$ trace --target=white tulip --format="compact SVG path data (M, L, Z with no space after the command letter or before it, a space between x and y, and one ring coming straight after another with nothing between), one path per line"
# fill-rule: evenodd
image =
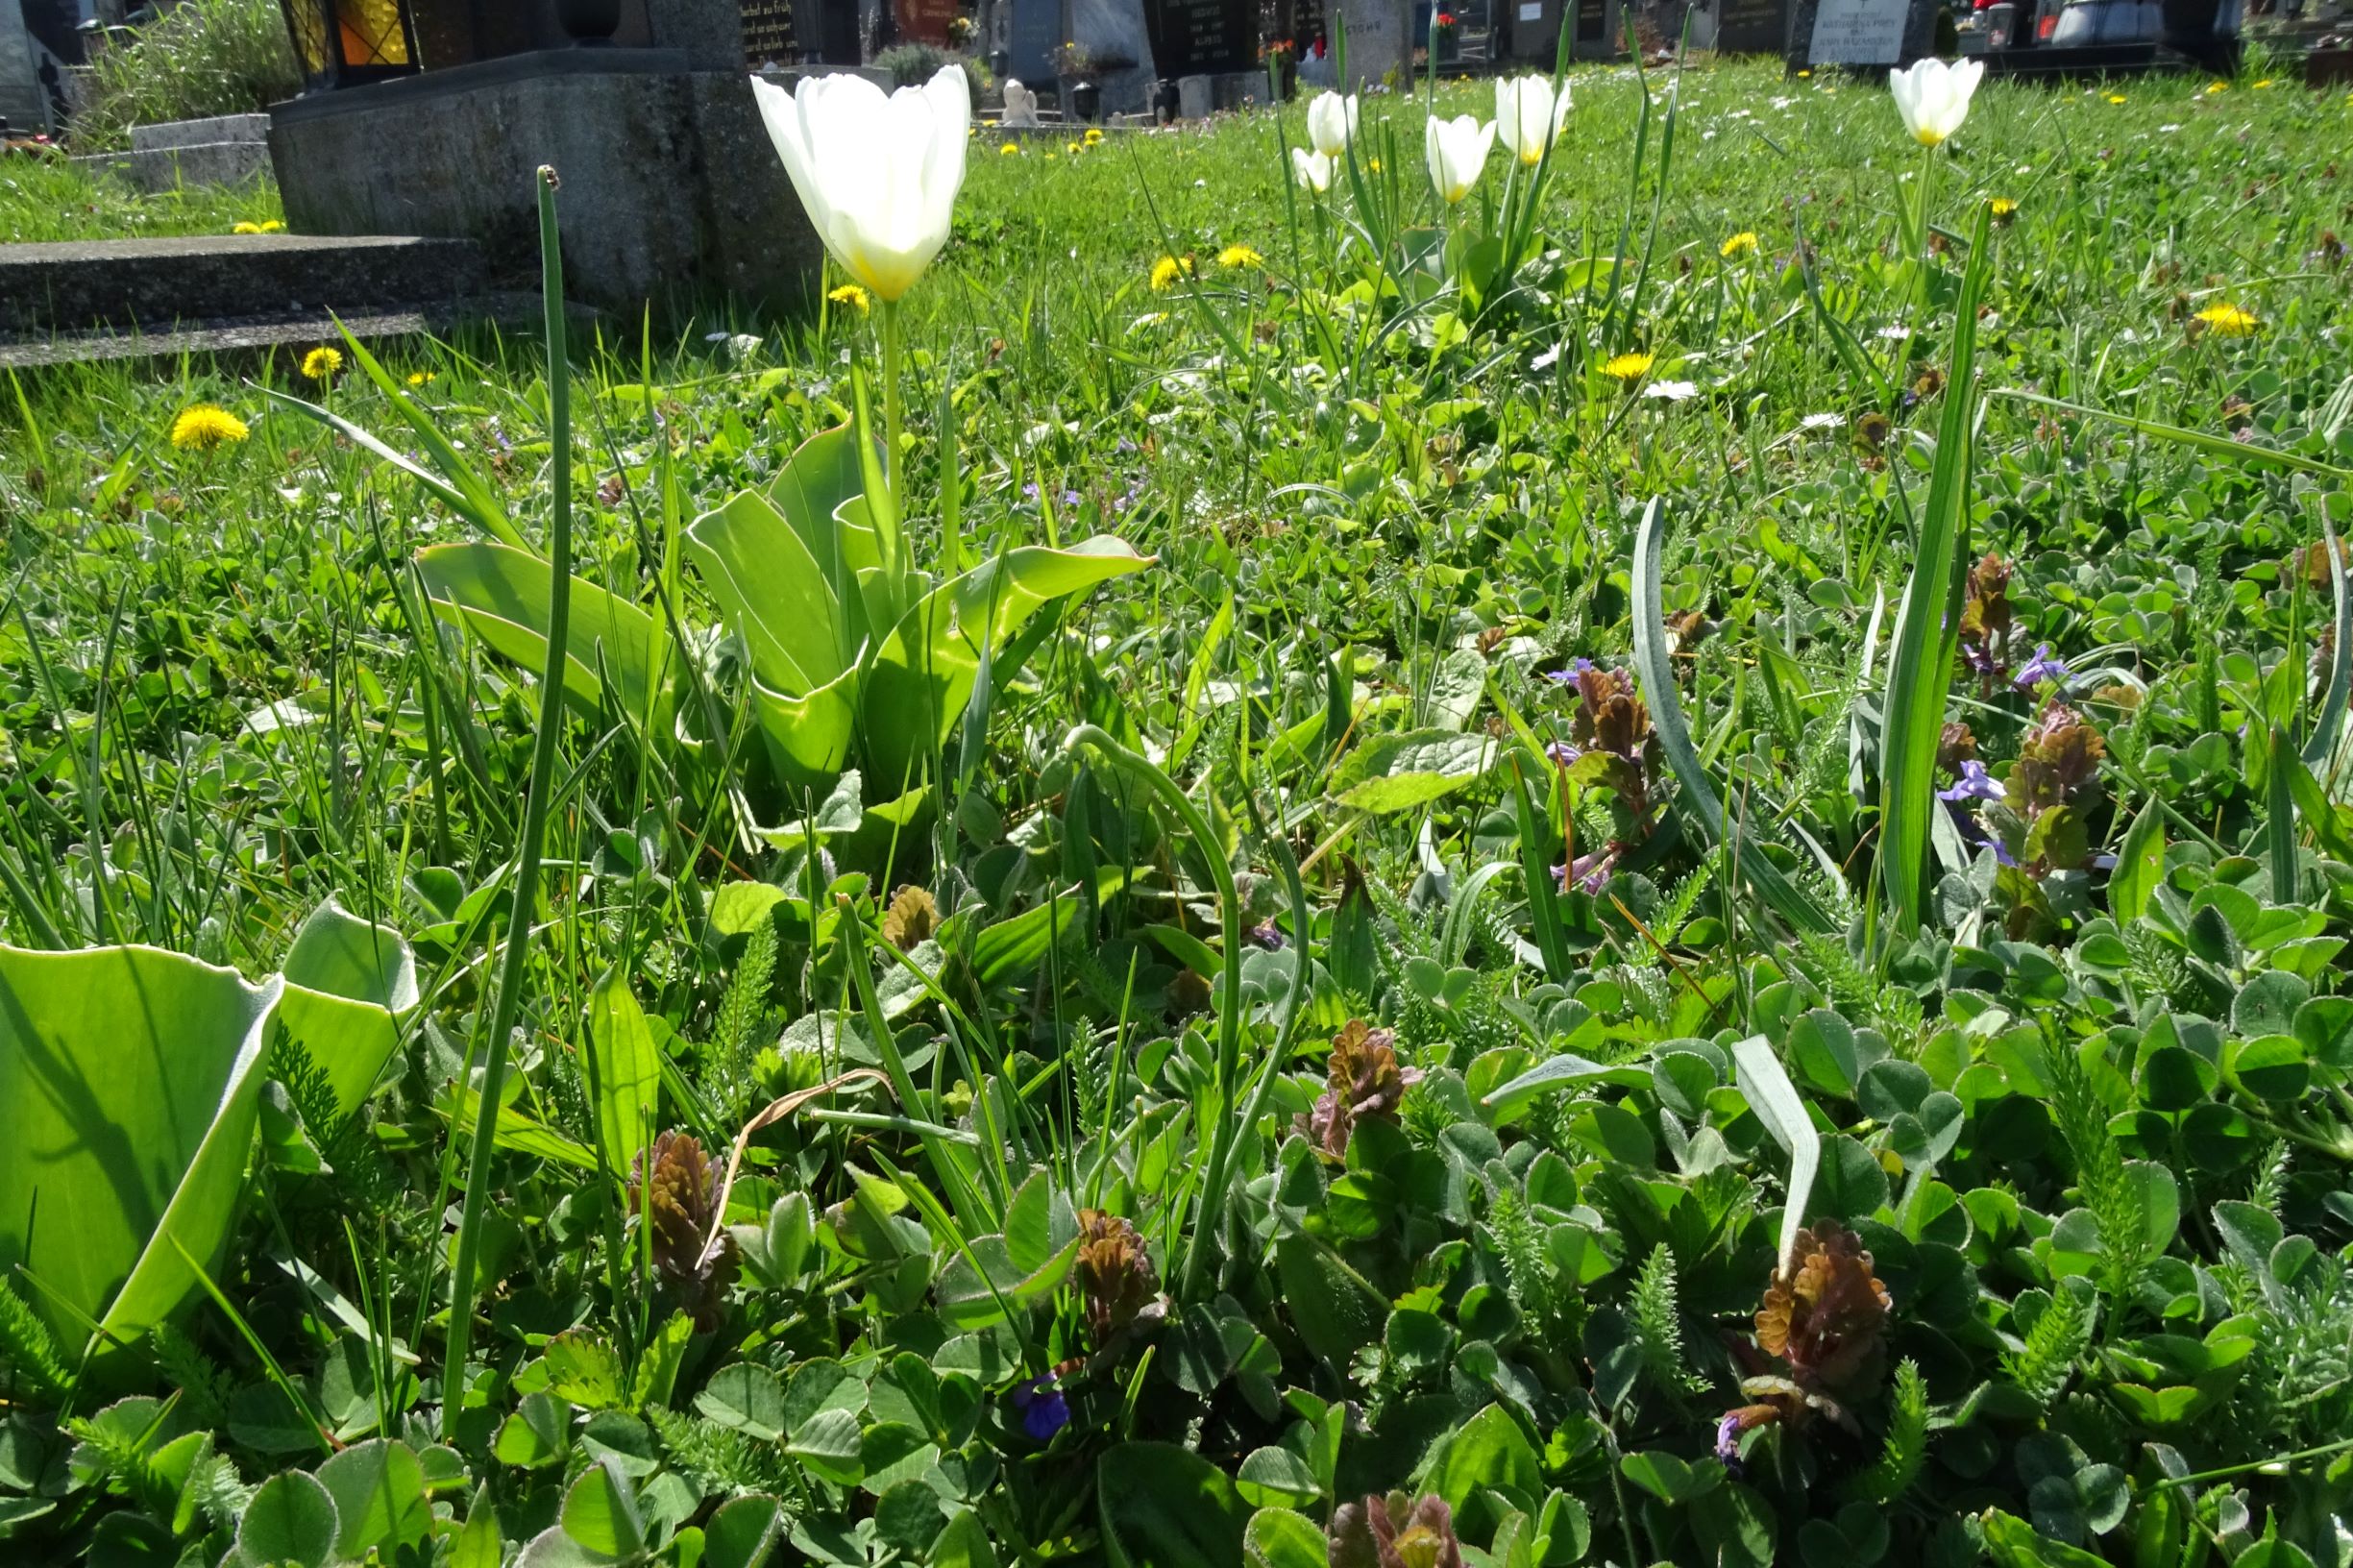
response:
M1497 133L1494 122L1480 123L1473 115L1465 114L1449 121L1432 115L1426 122L1425 150L1428 168L1435 188L1448 205L1463 201L1478 181Z
M1552 82L1541 76L1500 78L1496 81L1496 124L1502 143L1531 168L1542 160L1546 148L1558 136L1571 107L1571 96L1565 82L1556 99Z
M1290 149L1295 183L1300 186L1317 193L1327 192L1333 174L1333 159L1323 153L1301 147Z
M1890 88L1907 131L1924 146L1935 147L1949 137L1962 126L1984 69L1982 62L1973 59L1949 65L1942 60L1928 57L1905 70L1890 72Z
M1336 91L1325 90L1310 104L1307 120L1309 138L1314 149L1328 159L1339 159L1356 133L1359 121L1359 98L1352 94L1344 98Z
M895 302L915 283L947 238L956 196L965 175L970 110L968 88L962 67L949 64L919 88L904 87L890 95L863 77L842 73L802 80L792 94L755 75L751 81L762 117L813 225L835 260L851 278L883 301Z

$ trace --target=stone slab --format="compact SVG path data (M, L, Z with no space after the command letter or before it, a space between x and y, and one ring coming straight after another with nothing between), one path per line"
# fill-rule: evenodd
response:
M517 55L297 100L272 109L271 151L290 228L305 233L400 233L478 240L499 275L535 276L537 252L535 169L548 164L558 171L568 289L575 300L631 312L654 297L708 288L778 305L806 296L820 275L822 254L762 123L745 72L693 70L684 51L608 48ZM789 88L797 72L772 77Z
M518 328L535 327L542 319L542 304L537 295L511 291L480 294L416 306L369 311L237 317L184 323L159 331L128 330L12 336L0 333L0 369L204 354L251 353L286 345L334 343L343 330L362 340L446 333L466 326L487 322Z
M0 245L0 331L20 334L138 326L152 332L184 322L264 314L344 312L445 300L484 287L486 270L479 248L464 241L379 236L337 238L276 234L184 237Z
M129 132L133 151L152 151L207 144L240 142L265 144L270 117L261 111L134 126Z
M1401 88L1410 88L1411 29L1413 7L1409 0L1334 0L1346 30L1346 65L1351 91L1392 78Z
M234 185L256 178L270 168L266 142L238 140L140 149L125 153L82 155L71 160L94 172L123 179L144 193L155 194L184 187Z

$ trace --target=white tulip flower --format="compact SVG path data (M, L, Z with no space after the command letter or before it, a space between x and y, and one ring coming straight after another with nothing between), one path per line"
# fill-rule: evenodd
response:
M1496 126L1502 142L1525 165L1532 167L1541 161L1548 147L1559 135L1571 107L1571 95L1564 82L1556 99L1552 81L1540 76L1496 79Z
M1314 149L1328 159L1337 159L1342 155L1357 130L1359 122L1359 97L1352 94L1344 98L1336 91L1325 90L1310 104L1307 120L1309 138Z
M1426 122L1425 149L1428 170L1440 196L1450 206L1463 201L1478 181L1497 133L1494 122L1480 123L1473 115L1465 114L1449 121L1432 115Z
M1890 72L1890 88L1906 129L1923 146L1935 147L1950 137L1965 121L1972 97L1982 77L1984 65L1974 59L1949 65L1941 60L1928 57L1907 69Z
M1333 159L1324 153L1301 147L1290 149L1295 183L1300 186L1319 194L1329 190L1333 173Z
M862 76L836 74L802 80L792 94L755 75L751 81L762 117L814 227L842 270L884 302L896 302L919 279L948 236L954 203L966 172L970 100L962 67L949 64L919 88L904 87L889 95Z

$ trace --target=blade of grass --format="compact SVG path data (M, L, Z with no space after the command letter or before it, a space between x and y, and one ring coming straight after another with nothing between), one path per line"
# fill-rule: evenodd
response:
M443 1432L453 1439L462 1413L475 1286L507 1062L507 1043L518 1012L530 945L531 915L538 894L541 854L563 720L572 548L570 403L562 265L557 225L555 170L543 165L536 174L542 259L551 453L550 471L552 484L550 539L551 586L547 642L549 664L541 673L540 708L523 813L510 916L483 1061L482 1075L455 1249L444 1383Z

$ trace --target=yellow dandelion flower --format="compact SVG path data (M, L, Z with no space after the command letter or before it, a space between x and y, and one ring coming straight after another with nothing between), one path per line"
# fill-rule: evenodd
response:
M1998 226L2006 226L2014 221L2019 206L2016 200L2004 197L1994 197L1989 202L1990 214L1994 223Z
M2257 89L2268 88L2274 85L2274 79L2262 79L2251 85Z
M870 310L870 299L866 289L854 283L846 283L830 290L826 298L834 304L853 307L862 317Z
M1226 247L1218 253L1216 260L1219 267L1231 269L1261 266L1263 262L1262 255L1247 245L1237 243Z
M258 234L262 233L261 226L257 223L247 221L239 221L233 225L232 233L236 235Z
M2120 93L2109 93L2106 98L2106 102L2112 105L2121 105L2127 102L2126 95Z
M281 233L284 228L282 221L273 219L261 222L240 221L233 225L232 234L244 235L257 235Z
M343 367L343 357L339 351L331 347L322 346L309 351L301 363L301 374L305 379L323 383L332 379Z
M1799 79L1810 79L1812 75L1811 69L1800 69L1796 74Z
M1154 263L1149 276L1149 285L1155 291L1164 291L1173 286L1182 279L1193 275L1193 262L1189 257L1181 259L1172 256L1163 256Z
M169 438L175 448L184 451L211 452L222 446L245 441L250 433L246 424L221 407L208 404L196 404L182 411L173 423Z
M1382 163L1378 158L1371 158L1367 159L1368 171L1375 174L1382 172Z
M1008 140L1001 144L999 151L999 156L1017 156L1020 150L1018 144L1012 140Z
M1100 127L1091 127L1086 132L1082 141L1089 147L1100 145L1105 139L1105 134Z
M1727 238L1720 247L1720 255L1727 259L1739 256L1755 253L1759 247L1759 237L1754 232L1743 231Z
M2243 336L2253 334L2261 325L2259 318L2244 308L2227 302L2218 302L2196 312L2194 319L2212 331L2226 336Z
M2216 82L2211 84L2204 89L2208 96L2219 94L2228 90L2229 84L2221 82Z
M411 373L407 379L407 384L412 387L423 387L437 379L437 373L421 371Z
M1631 352L1615 355L1602 366L1605 374L1625 383L1636 381L1648 374L1654 362L1654 356L1648 353Z
M1066 144L1066 150L1068 154L1077 155L1082 151L1082 144L1076 140Z

